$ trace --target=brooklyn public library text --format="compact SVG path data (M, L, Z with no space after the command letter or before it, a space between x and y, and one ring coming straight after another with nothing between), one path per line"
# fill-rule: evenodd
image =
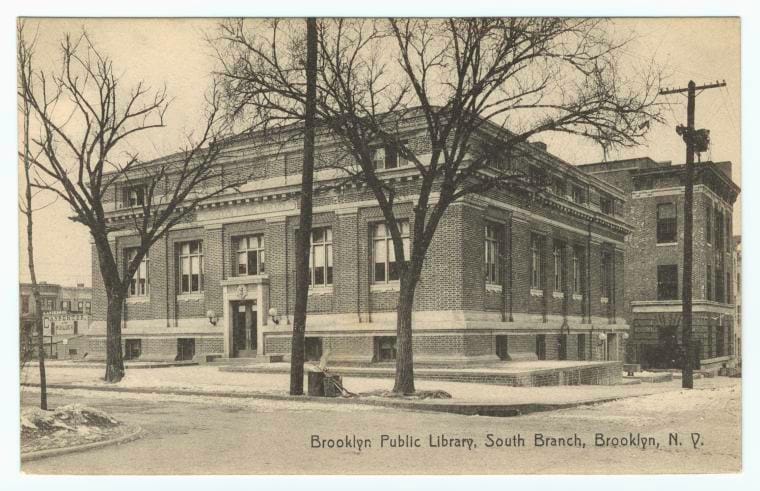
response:
M487 433L476 442L476 438L440 433L422 435L402 434L382 434L372 437L361 436L354 434L335 435L330 437L314 434L310 435L310 448L315 449L347 449L361 451L368 449L412 449L421 448L474 450L480 445L486 449L505 448L516 448L530 446L537 448L586 448L586 439L595 447L618 448L622 447L649 448L659 448L659 443L655 437L638 433L608 435L603 433L594 433L591 438L582 438L578 433L552 434L537 432L524 435L520 433L507 434Z
M344 448L360 451L371 448L405 449L416 448L459 448L471 450L477 447L474 438L454 436L439 433L426 435L423 437L406 434L382 434L375 438L360 437L354 434L332 437L323 437L319 435L312 434L310 440L310 447L316 449L340 449Z

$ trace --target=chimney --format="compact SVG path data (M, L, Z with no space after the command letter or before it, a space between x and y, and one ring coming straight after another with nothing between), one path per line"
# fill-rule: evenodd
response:
M534 147L546 152L547 150L547 145L545 142L541 141L534 141L529 143L533 146L535 146Z
M716 162L714 165L721 171L730 179L732 179L732 162L730 161L726 161L722 162Z

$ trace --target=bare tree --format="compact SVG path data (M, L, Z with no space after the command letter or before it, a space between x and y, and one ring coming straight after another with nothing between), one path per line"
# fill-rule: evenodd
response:
M65 35L60 47L60 70L56 72L35 71L32 77L25 80L20 89L24 103L30 106L35 125L31 141L36 153L31 160L39 176L31 182L34 187L52 193L69 204L73 212L72 220L86 225L93 240L107 299L107 355L105 381L118 382L124 375L121 345L121 330L123 307L135 274L151 246L177 224L187 218L202 201L223 193L247 180L244 175L224 176L219 161L222 151L219 141L226 129L219 117L219 94L215 84L207 98L206 118L199 133L187 137L187 142L178 153L152 162L143 162L138 155L124 150L130 139L148 130L162 127L169 102L165 90L152 91L142 81L130 89L122 87L120 78L116 76L112 60L96 49L87 33L77 36ZM126 231L139 237L139 243L130 258L120 258L119 252L111 247L110 238L115 231ZM117 203L124 205L118 220L111 217Z
M411 317L415 292L429 245L448 206L468 195L497 189L507 192L539 192L543 183L519 164L531 151L526 140L542 133L564 133L588 139L607 148L640 144L652 121L662 121L656 99L660 75L653 65L636 74L618 64L626 42L612 39L604 19L526 18L476 19L401 19L380 20L320 19L317 119L351 158L346 162L335 162L349 179L362 180L373 193L390 231L399 272L400 288L397 309L397 354L394 392L414 393ZM289 21L253 21L235 20L222 22L214 42L221 65L230 112L250 115L254 126L273 127L304 121L305 83L297 74L303 72L302 32ZM375 166L377 148L383 146L405 160L419 172L419 184L414 202L409 246L405 247L394 201L395 189ZM422 121L426 143L422 152L408 139L413 120Z
M28 266L32 288L32 297L34 305L34 322L37 345L40 385L40 408L44 410L48 408L47 400L44 341L44 330L40 292L37 280L34 259L33 232L33 195L31 178L32 158L30 154L29 137L30 108L28 102L23 96L22 87L31 86L32 68L32 63L35 41L27 42L24 36L24 23L20 22L17 28L17 48L19 109L21 113L23 128L21 157L24 175L24 195L19 205L20 209L26 220ZM21 332L22 339L25 333Z

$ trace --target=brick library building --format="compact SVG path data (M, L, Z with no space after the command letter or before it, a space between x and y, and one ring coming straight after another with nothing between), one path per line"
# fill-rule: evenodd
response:
M625 280L628 303L625 315L631 328L627 359L648 368L680 368L684 354L681 329L684 220L684 166L640 158L579 166L582 170L607 181L624 191L628 197L623 209L624 218L634 229L627 239ZM735 248L732 230L733 207L740 189L731 179L731 162L706 162L695 164L693 215L693 266L692 323L695 366L705 369L734 366L737 361L735 291L733 256Z
M416 294L413 318L415 363L435 365L478 363L506 360L623 360L628 333L623 285L625 236L633 230L624 220L626 196L621 189L550 154L542 143L522 144L520 165L549 179L549 189L537 195L497 192L472 195L448 207L430 247ZM239 189L205 201L189 219L153 246L132 281L123 318L123 347L126 360L184 360L222 357L289 356L295 293L295 232L297 227L302 143L297 140L267 146L261 136L247 134L231 138L224 143L233 155L220 163L232 173L243 169L255 178ZM392 361L396 355L396 306L399 288L397 267L388 228L369 188L360 184L329 186L336 173L328 166L342 151L319 139L316 158L314 210L306 339L307 358L316 359L328 349L331 362L365 364ZM400 157L394 147L375 148L377 175L395 189L395 212L408 242L420 171ZM106 297L93 250L93 313L84 351L91 358L105 358ZM142 193L135 181L113 191L107 209L112 224L127 223L139 210ZM404 128L405 143L423 163L427 153L422 120ZM113 234L112 247L122 259L130 258L139 239L127 230Z

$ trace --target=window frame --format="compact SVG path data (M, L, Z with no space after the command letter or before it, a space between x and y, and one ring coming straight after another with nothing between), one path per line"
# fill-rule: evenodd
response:
M566 265L565 243L563 241L554 239L553 244L553 248L552 252L553 260L553 292L564 292L564 284L566 279L566 275L565 271Z
M500 252L500 232L501 228L497 222L486 221L484 225L484 277L486 285L501 285L500 270L501 263Z
M716 205L714 208L714 243L717 251L722 251L724 247L723 242L724 238L723 237L724 233L723 214L722 210Z
M705 240L707 244L712 244L712 239L713 233L712 229L713 225L712 226L713 220L712 221L713 210L713 206L708 202L706 203L705 216L706 221L705 226Z
M397 338L394 334L390 336L374 336L375 361L380 362L385 362L396 361L398 349ZM391 347L384 348L385 343L389 343ZM389 352L392 356L384 356L385 352Z
M610 215L610 216L614 215L615 206L614 205L614 198L608 196L600 195L599 208L601 212L606 215Z
M136 184L132 185L129 185L124 188L124 203L125 207L129 208L144 207L145 202L147 186L143 184Z
M656 244L672 244L678 242L678 220L677 207L675 202L665 202L656 204ZM673 212L673 217L661 217L661 211L666 207L671 207Z
M725 219L725 252L731 253L732 231L732 217L730 212L727 209L725 215L724 221Z
M327 288L332 286L334 281L334 272L333 253L334 251L332 229L331 225L312 228L310 239L309 270L309 285L313 288ZM315 263L317 256L317 249L321 247L324 272L322 273L323 281L317 284L315 270L316 268ZM315 241L315 233L322 232L322 241Z
M601 298L605 298L609 301L613 298L615 283L613 268L614 256L612 252L607 250L602 250L600 253L600 282Z
M181 241L177 244L178 272L178 290L180 295L187 295L202 294L204 291L204 264L203 241L200 239ZM192 278L195 274L192 267L193 262L193 258L196 258L198 263L198 288L193 288ZM183 265L185 258L190 268L188 275L188 287L186 290L183 279L184 274ZM197 252L192 252L191 245L197 243ZM182 250L186 244L188 247L188 252L186 253Z
M255 276L265 274L266 270L266 241L263 233L238 236L232 239L235 246L235 276L243 277L248 276ZM256 257L256 272L252 274L250 271L250 253L255 253ZM240 261L241 254L245 254L246 261L242 265ZM253 248L250 244L252 239L256 239L257 243ZM241 266L245 266L245 273L240 272ZM245 247L240 246L244 241Z
M585 190L580 186L576 185L572 185L572 192L571 190L572 201L577 204L585 204Z
M390 231L386 222L375 222L370 225L371 256L371 284L378 285L397 284L400 280L400 276L396 279L391 279L391 264L396 264L395 252L393 241ZM401 235L405 248L406 261L408 262L410 253L411 243L411 232L410 221L407 219L398 219L397 224L400 229ZM384 243L384 266L382 279L377 278L378 269L377 254L376 243ZM380 226L384 227L385 232L384 236L380 236L376 232ZM394 261L390 260L390 254L394 254ZM395 271L399 271L398 266Z
M714 297L715 301L721 303L725 303L725 291L724 276L724 272L723 268L716 265L714 269L714 276L715 280L714 283L715 292Z
M664 264L662 265L657 265L657 301L680 300L680 292L679 271L678 264ZM672 273L672 278L667 278L666 276L670 270Z
M383 144L371 146L373 168L376 170L386 170L395 169L407 166L412 163L400 155L399 147L408 145L408 140L399 140L397 144ZM382 152L382 158L378 158L378 152Z
M559 197L565 197L567 193L567 186L565 181L562 177L558 176L554 176L552 182L552 193Z
M130 280L129 286L127 290L127 298L146 298L150 296L150 272L149 251L146 252L139 266ZM126 248L124 251L125 271L137 253L138 248ZM139 280L145 279L142 290L138 291ZM142 278L142 273L144 273L145 278Z
M530 258L530 288L533 290L544 290L543 267L543 260L542 260L544 244L544 237L534 233L531 237L530 249L531 253Z
M572 293L578 295L583 295L584 289L584 275L585 267L584 262L585 256L585 252L581 246L574 246L573 248L572 267L573 275L572 282L573 289Z

